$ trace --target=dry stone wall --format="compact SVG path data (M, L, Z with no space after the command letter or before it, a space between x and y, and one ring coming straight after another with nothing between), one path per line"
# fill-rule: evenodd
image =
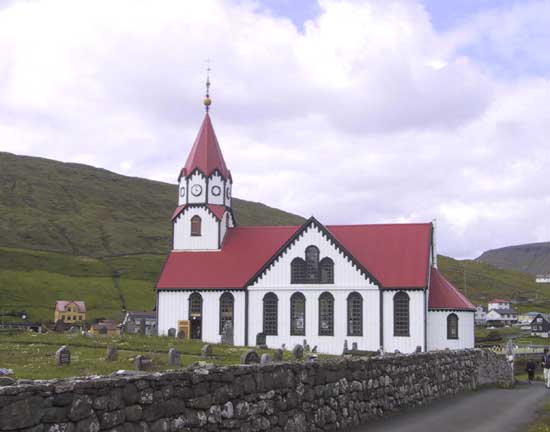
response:
M109 431L117 432L242 431L319 431L334 430L370 421L402 408L423 405L432 400L488 384L511 385L513 380L510 368L504 357L480 350L423 353L406 356L379 357L358 359L338 359L322 362L275 363L266 365L247 365L224 367L197 367L177 371L125 377L110 377L44 381L19 381L14 385L0 387L0 431L59 432Z

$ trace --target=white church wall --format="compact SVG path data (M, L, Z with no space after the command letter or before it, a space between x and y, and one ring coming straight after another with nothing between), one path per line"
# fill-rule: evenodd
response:
M179 320L189 320L188 298L194 291L159 291L159 320L158 325L159 335L167 335L169 328L176 328ZM219 331L219 325L220 309L219 302L221 295L226 291L197 291L201 296L203 301L202 306L202 340L211 343L221 343L221 338ZM245 300L244 291L230 291L234 298L234 345L244 345L245 323L244 313L241 312L245 310Z
M428 350L459 349L473 348L475 344L474 337L474 312L436 311L432 310L428 312ZM447 318L452 312L458 316L458 339L447 339Z
M187 190L188 198L188 203L206 203L206 179L200 173L196 172L188 178L188 192ZM193 193L194 189L193 186L200 186L201 193L195 196Z
M356 341L360 350L375 350L379 348L379 291L371 289L346 289L330 287L325 285L311 285L288 288L251 289L249 293L249 309L250 313L249 328L249 345L255 344L257 334L263 332L263 297L270 291L278 296L278 335L266 335L266 342L269 347L278 348L284 343L289 350L297 344L302 344L305 339L312 349L317 344L318 352L329 354L342 354L344 340L348 340L348 347L352 349L352 343ZM358 292L363 298L363 336L347 336L347 296L353 292ZM320 295L328 290L334 297L334 336L319 336L318 300ZM290 317L290 297L296 292L300 292L306 297L305 330L305 335L301 336L290 335L291 322Z
M410 300L409 305L409 336L394 336L394 313L393 298L398 291L383 291L383 313L384 329L383 333L384 341L384 351L391 352L398 350L402 353L410 353L415 351L417 346L421 346L423 351L425 346L424 339L424 327L425 307L424 290L404 290L408 295Z
M215 174L211 176L208 182L208 202L211 204L220 205L224 205L224 199L225 183L222 178L219 174L215 173ZM216 189L220 190L219 191L219 195L215 195Z
M184 211L182 215L178 216L174 224L174 250L184 250L188 249L199 250L218 250L218 221L205 207L190 207ZM197 214L201 219L201 236L191 236L191 218Z

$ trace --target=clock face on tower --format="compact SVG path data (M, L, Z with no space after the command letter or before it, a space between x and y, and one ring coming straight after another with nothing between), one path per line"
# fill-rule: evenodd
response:
M196 184L191 187L191 193L195 196L199 196L202 192L202 186Z
M221 193L221 188L218 186L213 186L211 190L213 196L219 196Z

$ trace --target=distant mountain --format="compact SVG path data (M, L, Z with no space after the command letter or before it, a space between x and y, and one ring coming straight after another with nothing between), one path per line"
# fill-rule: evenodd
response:
M496 267L516 270L526 272L533 275L542 274L550 274L550 241L543 243L535 243L511 246L490 250L483 253L477 260L486 263L490 264Z
M100 256L141 253L150 254L165 254L169 248L171 233L170 217L177 203L177 185L121 175L102 169L80 164L60 162L41 158L21 156L0 152L0 246L52 251L75 255ZM289 225L300 224L304 221L302 217L257 203L241 200L234 198L233 203L237 223L241 225Z

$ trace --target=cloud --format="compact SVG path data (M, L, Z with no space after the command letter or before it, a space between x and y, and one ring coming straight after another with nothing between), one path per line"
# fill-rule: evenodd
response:
M423 5L412 1L320 1L318 16L298 28L287 18L270 14L259 2L116 1L44 0L31 2L14 2L0 11L0 150L70 161L82 161L126 174L174 182L190 148L201 120L205 59L212 59L212 115L218 138L235 179L235 194L307 216L313 214L326 223L364 223L438 220L440 252L459 257L472 257L489 248L512 243L547 240L550 233L543 217L550 209L550 194L545 169L550 161L548 146L550 77L538 69L547 55L530 24L549 25L544 2L523 2L511 10L489 10L444 33L435 30ZM514 67L505 45L522 48L522 66L509 75L500 72ZM502 18L510 30L494 29ZM522 72L534 63L536 71Z

